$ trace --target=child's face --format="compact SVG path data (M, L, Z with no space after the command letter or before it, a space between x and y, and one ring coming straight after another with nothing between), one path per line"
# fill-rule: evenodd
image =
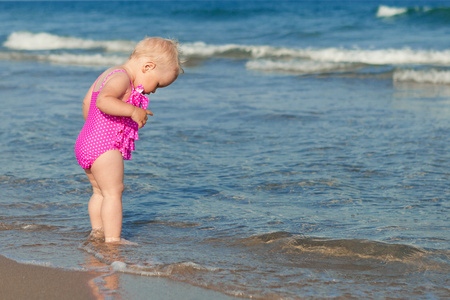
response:
M150 70L145 73L143 86L144 88L144 94L155 93L158 88L163 88L168 86L176 80L178 76L178 68L171 65L167 65L160 63L156 64L154 68Z

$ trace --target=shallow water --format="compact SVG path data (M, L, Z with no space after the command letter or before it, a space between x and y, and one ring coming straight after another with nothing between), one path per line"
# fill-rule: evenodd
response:
M220 291L225 294L265 299L296 298L371 298L440 299L449 295L449 136L450 99L448 49L448 9L444 2L391 2L388 7L405 7L403 14L382 9L379 3L325 5L307 2L284 2L275 9L274 2L205 2L158 4L156 17L135 14L136 9L153 3L54 3L0 3L1 18L8 26L0 30L0 86L2 106L0 135L3 140L0 181L0 252L18 260L63 267L115 271L146 276L161 276ZM90 84L108 64L125 59L130 49L145 34L178 37L188 61L184 74L174 84L150 97L150 109L156 114L142 131L132 160L125 163L124 237L139 246L109 247L87 240L90 228L86 205L90 195L89 182L74 158L73 145L83 124L81 101ZM65 14L49 14L48 22L40 22L39 15L61 9ZM145 21L151 24L149 31L135 33ZM93 18L99 23L95 30L90 25ZM106 31L116 23L120 24L114 32ZM77 27L79 19L89 23Z

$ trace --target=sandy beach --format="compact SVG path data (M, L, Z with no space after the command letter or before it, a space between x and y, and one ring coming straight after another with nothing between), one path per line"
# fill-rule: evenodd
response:
M81 299L79 300L97 299L94 294L90 282L97 275L79 271L72 271L27 264L21 264L0 255L0 284L1 298L4 300L15 299L13 300L22 299L70 300Z
M22 299L33 300L37 299L54 300L75 300L104 299L106 295L113 295L107 292L109 283L113 282L114 299L148 299L148 295L152 295L152 299L193 299L206 299L229 300L237 298L225 295L215 291L202 288L164 278L151 278L125 274L115 273L110 277L105 279L104 294L97 293L98 288L92 281L99 273L91 273L79 271L73 271L35 265L19 263L0 255L0 294L2 300L15 300Z

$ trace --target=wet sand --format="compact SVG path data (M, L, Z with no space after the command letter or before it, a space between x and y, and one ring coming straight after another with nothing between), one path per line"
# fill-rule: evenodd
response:
M119 299L148 299L149 294L153 300L173 299L196 300L206 299L231 300L238 298L228 296L215 291L202 288L164 278L153 278L117 273L113 274L104 278L105 282L104 290L105 294L97 294L98 288L91 280L101 275L97 273L65 270L56 268L19 263L0 255L0 299L5 300L13 300L22 299L33 300L37 299L48 300L75 300L104 299L105 295L108 289L116 290L113 294ZM113 286L108 286L112 278Z
M97 299L92 288L90 281L98 275L85 272L65 270L27 264L21 264L0 255L0 283L1 299L6 300L28 299L65 300L82 300Z

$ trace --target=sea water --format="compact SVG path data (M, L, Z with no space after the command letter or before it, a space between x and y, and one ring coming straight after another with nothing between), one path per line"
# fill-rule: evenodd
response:
M450 128L450 3L446 1L227 1L93 2L95 1L0 2L0 93L2 106L0 124L0 253L20 261L73 269L107 270L144 276L160 276L215 290L229 295L261 299L366 298L439 299L449 297L450 237L449 230ZM74 142L83 125L82 100L90 85L106 67L124 62L136 43L146 36L160 36L178 39L183 52L185 72L174 84L150 96L150 106L155 115L141 131L132 160L125 162L125 177L123 237L139 245L111 247L86 240L90 230L87 206L91 191L89 182L74 158Z

